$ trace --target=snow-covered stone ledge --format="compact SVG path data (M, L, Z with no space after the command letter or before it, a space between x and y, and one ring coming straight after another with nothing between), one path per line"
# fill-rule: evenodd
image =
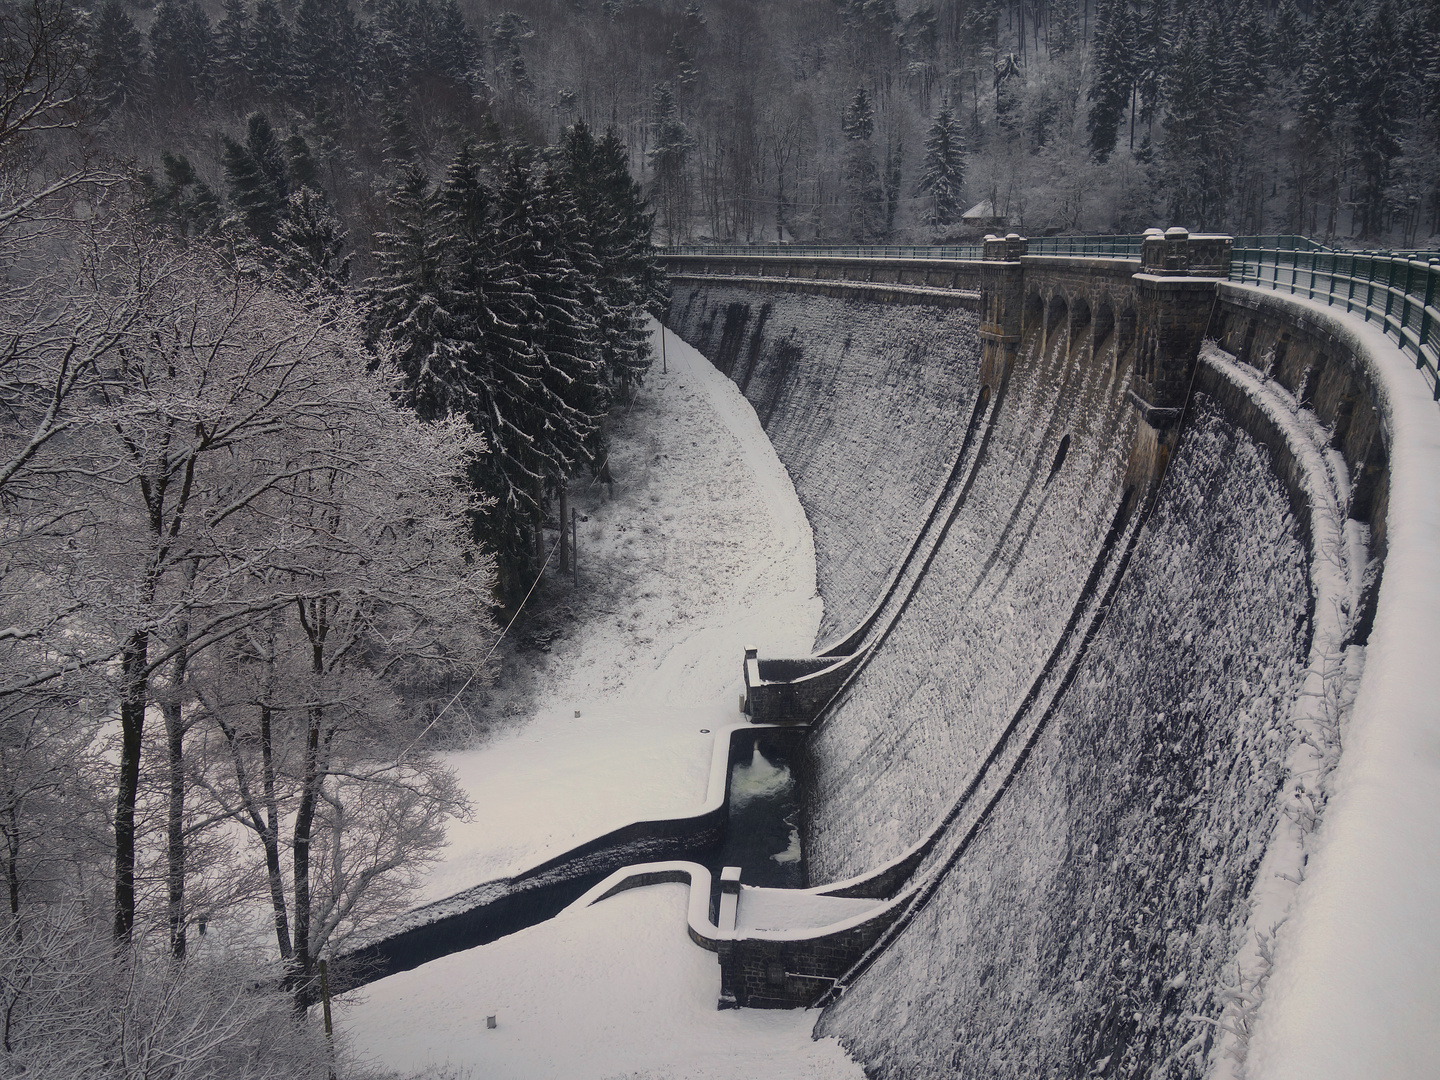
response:
M1268 982L1249 984L1249 1000L1237 1000L1228 1036L1236 1053L1223 1066L1252 1080L1431 1076L1440 1054L1440 936L1435 920L1440 908L1440 679L1434 655L1440 627L1440 411L1406 357L1378 329L1312 301L1228 282L1220 287L1221 304L1345 351L1378 416L1388 462L1388 484L1384 492L1384 568L1364 663L1337 763L1328 779L1323 824L1303 844L1298 884L1283 904L1278 862L1300 850L1293 844L1273 843L1255 896L1249 964L1269 968ZM1302 436L1313 421L1248 372L1251 397L1273 421ZM1306 471L1331 477L1337 497L1350 498L1347 475L1319 450ZM1317 609L1317 650L1331 614ZM1270 941L1264 923L1282 919ZM1325 433L1310 431L1321 447ZM1353 529L1343 518L1334 528Z
M698 946L717 953L721 964L721 1007L790 1008L810 1005L838 981L902 913L914 894L912 889L888 901L837 895L839 885L805 889L769 889L743 885L734 875L720 884L737 898L732 909L722 895L720 921L711 917L712 874L703 866L694 862L668 861L632 866L615 872L575 901L565 912L577 912L631 889L664 883L688 883L687 929L690 937Z

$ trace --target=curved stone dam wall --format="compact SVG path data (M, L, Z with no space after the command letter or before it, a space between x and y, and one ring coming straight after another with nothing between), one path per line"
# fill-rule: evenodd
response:
M754 408L790 474L814 532L818 588L825 605L819 640L823 642L849 629L864 616L922 522L926 506L955 461L975 398L979 354L978 321L973 313L957 306L895 306L867 300L753 291L743 286L675 281L668 324L733 379Z
M1031 334L1008 377L992 388L987 428L962 466L965 489L942 540L894 626L829 707L810 744L809 855L812 883L843 879L898 856L921 838L948 809L1024 698L1057 645L1121 505L1137 413L1127 397L1134 346L1118 347L1113 334L1094 352L1060 325L1047 344L1042 333Z
M1200 1076L1217 1032L1198 1018L1220 1016L1226 969L1244 942L1252 883L1279 810L1277 796L1293 730L1286 724L1306 658L1309 632L1307 562L1284 489L1266 452L1208 399L1200 400L1100 630L1023 765L911 924L825 1014L819 1032L839 1035L876 1077L925 1076L940 1062L951 1076ZM1001 620L1020 639L1054 632L1043 612L1023 609ZM947 664L963 670L963 657L946 657ZM912 773L903 758L891 770Z
M671 323L743 385L792 470L818 536L827 528L837 631L867 613L877 594L861 587L906 560L905 585L862 639L836 691L814 717L805 757L805 852L810 884L895 905L895 921L824 997L817 1035L837 1035L874 1077L1183 1076L1239 1070L1269 972L1269 944L1300 878L1339 751L1339 731L1361 668L1385 538L1388 465L1374 389L1341 351L1253 316L1194 261L1229 255L1228 240L1148 235L1142 261L1027 257L1018 237L986 244L980 364L931 394L877 374L875 354L856 350L854 302L689 280L676 287ZM941 308L900 305L863 316L871 340L889 342L958 317ZM793 327L812 360L795 410L776 406L774 360ZM904 481L886 503L860 497L888 471L893 444L863 445L899 427L926 444L903 455ZM848 454L804 448L842 445L814 416L859 415ZM765 324L753 359L734 341L740 324ZM782 982L804 950L795 946L776 967ZM1207 334L1244 361L1214 347L1196 362ZM842 382L824 366L851 364Z

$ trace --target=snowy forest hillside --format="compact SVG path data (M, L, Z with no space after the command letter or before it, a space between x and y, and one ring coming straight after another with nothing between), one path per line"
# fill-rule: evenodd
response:
M155 7L105 0L92 11L98 77L111 104L106 141L157 166L161 150L184 151L218 191L224 145L254 108L308 141L313 162L365 257L365 235L382 227L385 207L374 178L398 159L442 167L466 131L546 146L578 118L599 132L615 127L654 206L661 240L833 242L971 236L998 222L1030 233L1136 231L1158 223L1243 234L1282 232L1376 246L1415 247L1440 228L1440 10L1426 0L788 0L386 0L349 6L345 0L308 0L295 4L163 0ZM981 209L967 229L959 218L972 206Z

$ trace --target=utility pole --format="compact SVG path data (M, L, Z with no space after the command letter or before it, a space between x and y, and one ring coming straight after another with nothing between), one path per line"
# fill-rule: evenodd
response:
M662 322L661 327L662 359L662 374L668 373L668 364L666 356L666 347L665 340L666 328Z

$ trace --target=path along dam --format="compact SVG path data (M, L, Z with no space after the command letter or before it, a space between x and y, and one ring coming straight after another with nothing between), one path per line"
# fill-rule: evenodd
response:
M700 252L666 257L673 296L666 323L737 384L765 427L810 519L825 620L810 656L772 656L760 639L744 658L748 723L786 737L798 777L804 888L768 888L695 858L725 828L721 797L696 821L643 824L546 866L584 904L660 880L691 882L690 937L720 955L722 1007L819 1007L816 1035L836 1035L871 1077L1389 1077L1433 1075L1440 1036L1440 682L1430 658L1440 627L1440 425L1432 325L1440 329L1435 263L1341 255L1290 245L1267 264L1246 243L1170 229L1102 254L991 237L973 258L915 258L913 253ZM415 960L380 942L368 962L397 969L438 953L462 917L456 903L403 933L436 928Z

